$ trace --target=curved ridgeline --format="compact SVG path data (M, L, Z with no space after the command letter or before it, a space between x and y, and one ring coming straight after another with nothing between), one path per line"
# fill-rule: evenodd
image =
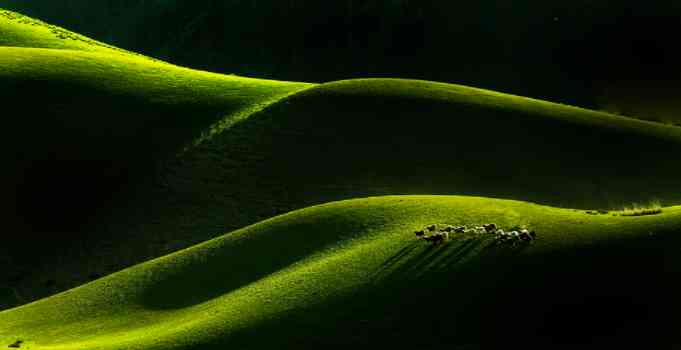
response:
M42 301L0 313L0 342L23 347L166 349L223 348L225 344L262 349L286 341L306 349L331 344L359 344L366 349L387 341L421 348L436 339L447 346L486 345L493 338L534 346L587 344L593 338L598 346L630 344L657 345L676 341L678 305L678 207L666 207L681 202L676 185L680 174L681 128L458 85L413 80L383 79L346 80L319 85L244 78L190 70L100 45L11 13L0 18L0 32L8 33L0 48L0 89L4 106L15 118L6 118L2 149L8 153L3 185L7 232L2 261L0 300L4 306L22 305L115 272L120 272ZM538 234L530 243L496 245L490 237L455 237L436 247L415 239L413 231L432 223L475 226L493 222L502 227L529 227ZM665 205L660 215L627 218L585 209L610 209L654 199ZM406 195L469 195L515 199L523 202L472 197L400 196L348 201L299 210L310 205L363 196ZM211 237L253 224L203 245L181 250ZM501 338L485 336L490 322ZM405 307L394 313L395 295ZM149 263L121 269L161 256Z
M217 121L248 114L291 93L307 88L311 84L271 81L229 76L187 69L116 49L57 27L8 11L2 11L0 18L0 92L7 115L2 141L6 162L2 185L4 195L0 203L5 210L8 230L3 247L3 262L13 268L2 271L3 280L24 286L19 294L0 292L14 299L27 300L29 294L44 295L72 285L65 282L74 279L85 280L89 272L73 274L68 270L54 277L55 255L96 256L86 239L106 240L98 230L92 231L88 225L101 226L92 215L107 213L117 196L127 207L135 196L132 184L143 183L152 177L158 164L191 143ZM49 271L35 271L41 266ZM102 263L98 269L111 263Z
M514 201L454 196L392 196L330 203L293 212L230 233L194 247L127 269L61 294L24 306L0 313L0 342L35 349L222 349L229 347L256 349L287 348L311 349L349 347L367 350L378 346L440 349L520 347L534 349L638 347L664 348L679 342L679 255L681 208L668 208L660 215L635 218L590 215L580 211L553 208ZM498 243L486 234L452 234L446 242L436 246L415 238L413 232L432 222L472 226L493 222L504 228L521 225L537 231L536 240L523 243Z
M124 48L192 67L250 76L289 80L326 82L340 79L395 76L464 84L582 106L607 108L630 115L656 114L657 104L638 101L642 106L631 106L640 91L658 90L661 82L670 83L669 91L678 91L679 81L676 67L681 54L674 42L681 8L675 0L647 2L629 0L612 3L588 1L557 2L517 1L505 4L490 0L465 3L445 1L371 0L347 0L322 3L316 0L202 1L200 5L188 0L155 1L75 0L56 2L49 0L4 0L3 6L64 26ZM626 86L623 96L611 92ZM653 101L659 101L659 96L646 96Z

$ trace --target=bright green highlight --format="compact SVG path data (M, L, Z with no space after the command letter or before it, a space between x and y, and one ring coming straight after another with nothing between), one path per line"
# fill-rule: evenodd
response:
M302 307L322 308L328 316L341 311L335 301L362 290L380 290L397 280L406 282L427 274L447 273L447 279L456 282L459 277L467 284L455 283L448 291L451 301L474 291L495 275L470 276L463 272L477 266L484 270L495 264L492 259L506 259L499 252L518 250L507 246L493 246L491 241L483 237L477 238L479 245L456 259L435 255L426 259L418 270L403 265L412 257L431 249L424 243L417 244L412 231L432 222L473 225L492 221L503 227L526 225L538 231L539 239L513 257L514 261L542 259L543 254L585 250L580 259L589 259L587 247L601 246L604 253L623 242L645 239L653 234L666 235L671 228L681 229L681 207L666 208L659 216L632 218L588 215L582 211L559 209L514 201L469 197L425 196L392 196L337 202L300 210L253 225L191 248L125 270L81 287L29 305L0 313L0 343L9 343L22 338L31 349L161 349L189 348L199 344L230 344L230 340L246 329L254 332L274 319L284 320ZM278 339L263 336L251 339L250 348L258 349L277 344ZM315 331L311 329L302 330L283 322L278 325L283 333L294 335ZM410 253L399 258L386 268L386 263L399 252L410 248ZM426 280L417 283L421 289L435 287L437 282ZM539 274L561 267L533 265ZM509 293L523 286L500 284ZM455 239L448 243L454 247L462 242ZM561 263L571 264L571 257ZM319 322L333 322L322 317Z

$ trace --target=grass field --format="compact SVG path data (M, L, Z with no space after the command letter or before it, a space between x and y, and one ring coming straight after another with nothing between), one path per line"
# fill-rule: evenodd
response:
M36 277L35 267L55 265L54 254L91 251L92 246L69 250L63 246L98 235L80 228L96 220L91 218L120 194L127 201L134 197L134 191L124 191L154 174L158 164L182 150L218 121L242 118L287 95L310 87L310 84L251 79L191 70L119 50L67 31L8 11L3 11L0 20L0 89L3 111L16 117L6 120L1 144L6 161L1 183L3 194L0 204L5 211L8 234L1 249L4 263L12 268L1 271L0 278L11 286L19 280L25 287L17 294L35 296L54 293L52 277ZM18 302L14 292L0 287L0 296ZM82 282L87 278L88 272L76 277ZM61 38L55 32L67 34L68 38ZM52 243L33 244L45 240Z
M29 305L0 313L0 342L8 343L21 339L31 349L220 349L226 346L255 349L276 347L317 348L321 346L434 346L456 348L469 344L582 345L664 344L677 336L679 323L676 279L681 269L678 251L681 208L671 206L658 216L632 218L588 215L581 211L553 208L513 201L468 197L432 196L394 196L343 201L300 210L250 226L189 249L136 266L81 287ZM456 237L438 248L414 239L413 231L431 223L476 225L493 221L502 227L525 225L539 232L536 242L514 245L495 245L492 238L473 235Z
M20 306L0 313L0 346L21 341L21 349L144 349L303 348L336 347L487 348L510 344L541 348L606 347L634 344L651 348L679 343L679 293L681 209L678 188L681 128L464 86L404 79L363 79L314 84L253 79L191 70L123 51L10 12L0 12L0 92L4 109L15 117L5 119L2 148L7 153L2 184L6 231L0 257L0 306ZM536 229L540 238L529 244L496 245L491 237L464 235L436 248L414 239L413 231L431 223L479 225L487 222ZM645 203L658 199L656 216L591 215L593 209L619 209L631 203Z

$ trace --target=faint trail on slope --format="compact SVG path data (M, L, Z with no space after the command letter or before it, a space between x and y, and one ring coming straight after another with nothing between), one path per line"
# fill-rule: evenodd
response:
M231 128L235 125L251 116L264 110L268 107L293 95L316 86L315 84L311 84L299 90L290 92L272 99L257 103L251 106L224 117L220 120L212 125L206 130L202 132L200 136L182 149L177 156L181 156L193 149L212 139L215 136Z

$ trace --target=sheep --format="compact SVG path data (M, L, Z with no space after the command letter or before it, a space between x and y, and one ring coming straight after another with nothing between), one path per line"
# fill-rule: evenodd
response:
M444 243L445 237L444 235L440 233L437 233L431 236L427 236L423 237L423 239L429 242L433 243L433 245L436 245Z
M529 230L525 229L522 229L520 232L520 239L524 241L528 241L532 240L532 236L530 234Z
M513 237L510 232L505 232L504 230L500 229L498 229L495 233L496 239L499 241L504 242L512 239Z
M500 228L495 223L490 223L479 226L457 226L442 224L431 224L420 230L414 232L417 239L422 239L435 245L441 244L449 240L451 235L460 233L465 234L489 234L494 235L497 240L501 242L530 241L536 239L536 232L523 228L517 226L511 229L512 231L507 232Z
M530 234L529 236L529 231L525 229L522 229L519 233L519 238L524 241L527 241L531 239Z
M486 232L492 234L496 234L497 229L497 225L493 223L489 223L491 224L483 224L482 226Z

